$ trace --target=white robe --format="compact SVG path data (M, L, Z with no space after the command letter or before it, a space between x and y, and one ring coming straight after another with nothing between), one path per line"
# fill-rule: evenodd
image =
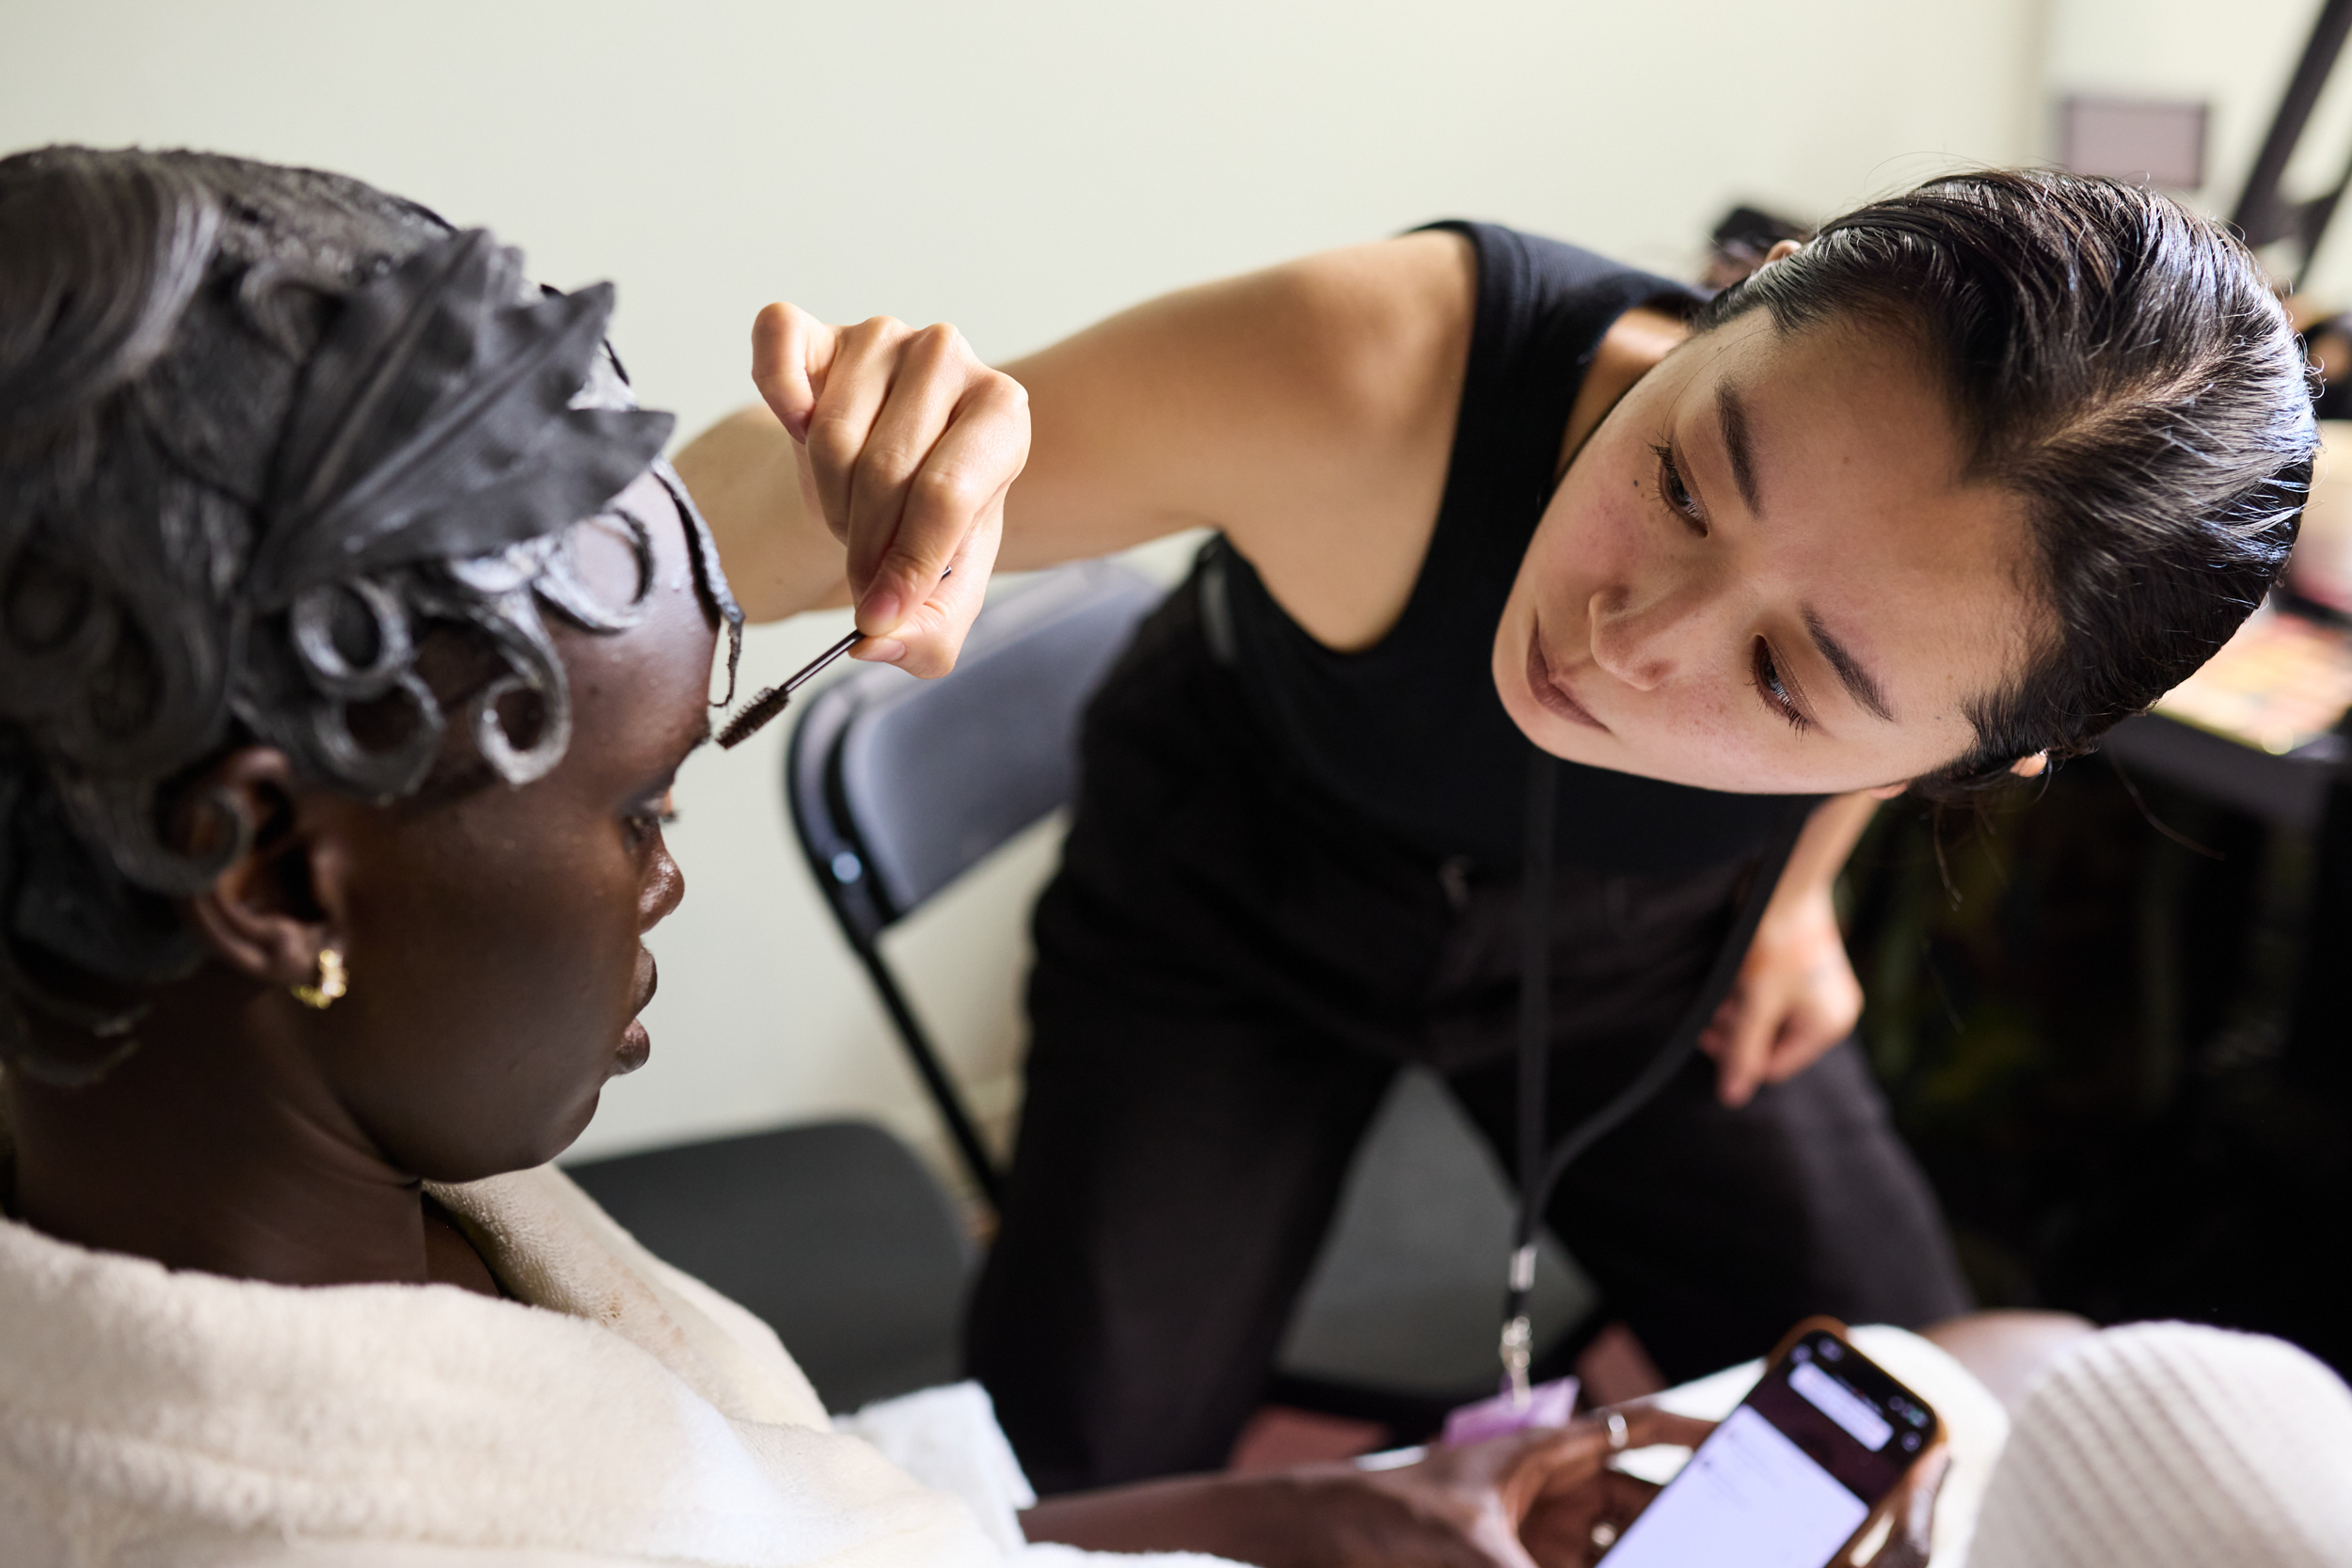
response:
M994 1568L1011 1552L1040 1560L1083 1557L1059 1547L1022 1547L1011 1513L1026 1489L974 1391L911 1413L899 1430L961 1426L945 1479L968 1496L925 1487L863 1439L835 1429L807 1381L763 1322L648 1254L552 1167L435 1191L517 1300L496 1300L447 1286L284 1287L186 1272L61 1243L0 1220L0 1560L9 1568L598 1568L656 1562L768 1568Z

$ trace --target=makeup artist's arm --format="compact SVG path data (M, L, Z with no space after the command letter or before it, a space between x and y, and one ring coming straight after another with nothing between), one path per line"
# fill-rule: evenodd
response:
M1870 820L1883 791L1832 797L1815 808L1791 852L1732 990L1701 1037L1701 1046L1718 1062L1718 1098L1728 1106L1745 1104L1762 1084L1782 1082L1801 1071L1851 1034L1860 1016L1863 994L1848 958L1833 898L1836 879Z
M755 328L755 378L767 404L732 415L681 451L677 464L713 525L738 594L755 620L847 601L847 583L858 583L861 628L881 630L874 582L920 581L967 539L993 544L1001 522L1003 565L1016 570L1093 556L1194 526L1222 529L1304 627L1333 647L1361 646L1384 633L1408 595L1440 499L1469 339L1474 285L1469 243L1451 233L1424 233L1334 252L1155 299L1009 365L997 381L946 328L920 334L886 321L832 329L787 307L771 307ZM960 568L948 582L975 607L985 573Z

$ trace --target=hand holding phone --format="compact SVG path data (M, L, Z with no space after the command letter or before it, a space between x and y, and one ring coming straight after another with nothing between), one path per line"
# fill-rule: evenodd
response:
M1745 1401L1700 1445L1682 1471L1634 1519L1602 1560L1607 1568L1827 1568L1866 1533L1904 1478L1940 1440L1938 1418L1921 1400L1846 1342L1841 1324L1813 1318L1792 1332Z

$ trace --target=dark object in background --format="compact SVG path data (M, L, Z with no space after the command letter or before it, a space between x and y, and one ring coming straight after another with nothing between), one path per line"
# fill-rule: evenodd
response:
M2293 287L2299 292L2310 276L2316 250L2346 189L2352 186L2352 162L2347 162L2336 184L2315 197L2293 201L2284 193L2284 176L2352 28L2352 0L2323 0L2311 34L2254 162L2230 221L2258 251L2281 242L2293 242L2297 253Z
M879 1126L846 1121L819 1123L567 1165L567 1174L654 1254L754 1312L776 1330L831 1412L852 1410L871 1401L956 1380L958 1323L972 1257L971 1244L948 1198L910 1150Z
M1742 279L1763 264L1773 245L1788 239L1802 243L1811 237L1812 228L1754 207L1740 205L1733 207L1717 224L1709 236L1709 255L1700 281L1705 289L1716 292Z
M2352 1372L2352 1313L2344 1309L2344 1236L2352 1231L2352 1084L2345 932L2310 928L2316 887L2345 845L2323 854L2311 834L2265 820L2092 757L2061 770L2036 800L1994 814L1979 831L1914 807L1885 812L1851 863L1853 958L1869 998L1860 1031L1904 1133L1946 1207L1970 1282L1983 1306L2068 1308L2105 1323L2170 1317L2276 1334ZM2198 848L2166 836L2150 815Z
M2314 414L2320 420L2341 420L2352 418L2352 315L2340 314L2312 324L2304 330L2306 356L2320 376L2320 384L2314 395Z

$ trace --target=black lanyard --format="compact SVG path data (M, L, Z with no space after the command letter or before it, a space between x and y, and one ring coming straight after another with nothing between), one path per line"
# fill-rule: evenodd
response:
M1528 1399L1533 1334L1526 1308L1534 1279L1535 1233L1549 1196L1569 1164L1661 1091L1687 1061L1716 1010L1730 991L1749 946L1813 805L1809 800L1793 801L1765 848L1740 909L1691 1006L1666 1043L1635 1078L1553 1145L1545 1142L1550 1023L1549 970L1557 785L1557 759L1536 749L1531 760L1521 920L1523 948L1518 1028L1518 1203L1500 1348L1511 1397L1523 1407Z

